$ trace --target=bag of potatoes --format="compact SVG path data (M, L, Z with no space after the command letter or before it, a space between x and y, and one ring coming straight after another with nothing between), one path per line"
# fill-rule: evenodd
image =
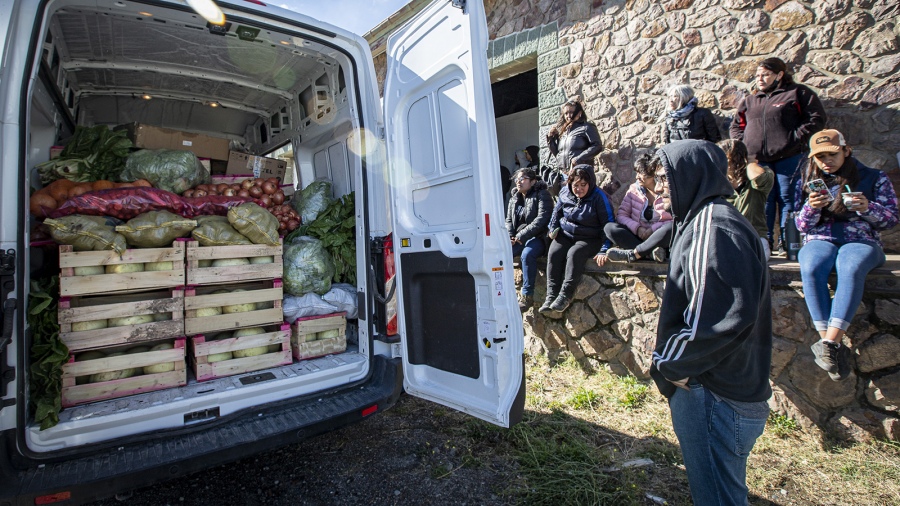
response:
M254 203L247 202L229 209L227 214L228 220L236 230L256 244L280 245L278 231L279 223L277 218L267 210Z
M73 246L75 251L96 251L111 250L115 251L120 255L124 253L127 248L125 237L115 231L116 226L122 223L117 219L101 216L76 215L76 214L55 219L49 218L43 222L50 230L51 237L58 243Z
M149 211L129 220L125 225L117 226L116 231L124 235L127 243L132 246L143 248L156 248L170 246L175 239L184 237L191 233L197 225L197 221L187 219L168 211Z

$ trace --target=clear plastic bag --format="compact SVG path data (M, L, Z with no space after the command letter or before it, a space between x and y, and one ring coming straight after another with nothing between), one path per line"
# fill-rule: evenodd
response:
M120 178L124 181L134 181L140 179L145 179L151 182L154 187L180 194L196 185L210 182L210 175L208 171L200 162L193 152L178 150L154 150L144 149L130 154L126 162L125 170L121 173Z
M319 213L325 209L333 199L332 196L332 182L325 180L318 180L313 182L305 188L291 200L291 204L301 217L302 224L308 224L315 220Z
M131 219L124 225L117 226L115 230L124 236L128 244L135 247L150 248L168 247L175 239L187 236L196 228L197 224L196 220L189 220L168 211L151 211Z
M50 230L51 237L60 244L72 245L75 251L93 251L112 250L121 255L127 248L125 237L115 231L115 227L121 224L121 221L111 218L96 216L72 215L56 219L48 218L44 223Z
M291 244L284 246L283 253L284 272L283 277L285 292L298 296L313 292L320 295L327 293L330 289L334 268L331 256L319 240L306 236L302 236L293 240Z

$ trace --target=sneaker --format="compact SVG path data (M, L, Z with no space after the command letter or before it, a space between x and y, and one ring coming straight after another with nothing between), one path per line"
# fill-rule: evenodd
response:
M837 368L836 372L828 372L830 379L834 381L840 381L846 379L850 374L850 352L847 346L841 345L838 349L836 353Z
M661 247L657 247L652 250L651 255L654 260L659 263L664 263L666 260L667 254L665 249Z
M526 295L519 293L517 297L520 311L524 313L530 308L532 307L534 302L533 295L529 294Z
M822 339L812 345L811 349L815 357L815 363L824 370L829 373L838 373L838 354L840 346L832 341Z
M553 303L555 301L556 297L552 295L547 295L547 297L542 305L538 310L539 313L544 314L549 313L553 311L550 307Z
M626 263L625 262L631 263L636 262L636 258L633 250L627 250L619 248L610 248L606 253L608 260L614 262Z
M567 297L561 294L557 297L549 307L550 310L558 312L562 312L566 310L571 304L571 300Z

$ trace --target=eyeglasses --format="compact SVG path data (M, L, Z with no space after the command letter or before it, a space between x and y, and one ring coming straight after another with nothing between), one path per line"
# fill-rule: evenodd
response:
M516 178L515 182L520 182L529 181L532 179L527 177L522 176L517 178Z
M666 175L655 174L654 176L654 180L657 185L664 186L668 186L668 180Z

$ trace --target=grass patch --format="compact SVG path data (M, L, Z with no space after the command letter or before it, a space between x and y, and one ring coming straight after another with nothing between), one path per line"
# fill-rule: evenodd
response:
M600 404L601 396L592 390L590 390L580 387L569 399L568 403L574 408L583 410L586 409L591 409Z
M641 406L647 398L649 390L649 385L641 382L633 376L627 376L620 379L624 390L617 400L619 405L627 409L635 409Z
M798 424L794 419L784 415L772 412L768 419L766 429L776 437L783 439L789 437L801 429Z

